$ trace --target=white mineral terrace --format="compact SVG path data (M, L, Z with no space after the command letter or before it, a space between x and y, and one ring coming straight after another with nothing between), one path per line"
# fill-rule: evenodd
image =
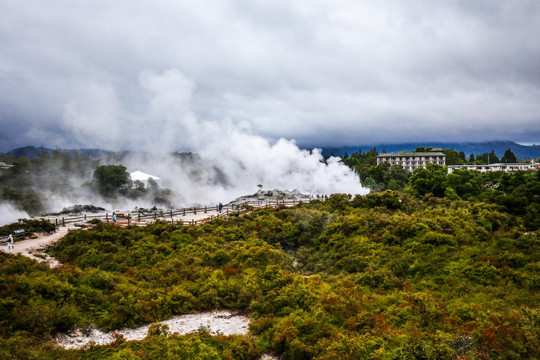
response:
M232 335L247 335L250 319L248 316L234 312L224 310L201 313L176 316L170 319L159 322L160 324L169 325L168 333L172 334L176 333L182 335L197 332L201 327L213 334ZM142 340L147 336L149 324L133 329L128 328L107 333L94 329L87 331L81 329L77 329L67 334L62 334L56 337L58 346L68 349L73 348L80 348L90 344L105 345L115 342L115 334L120 334L127 340Z

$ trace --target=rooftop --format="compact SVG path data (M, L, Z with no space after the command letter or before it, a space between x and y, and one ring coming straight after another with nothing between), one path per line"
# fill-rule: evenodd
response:
M378 157L390 157L411 156L444 156L445 154L441 151L431 151L429 152L409 152L389 153L383 153L378 155Z
M148 180L148 178L156 179L160 179L160 177L153 175L148 174L140 171L137 171L130 173L131 179L134 180Z

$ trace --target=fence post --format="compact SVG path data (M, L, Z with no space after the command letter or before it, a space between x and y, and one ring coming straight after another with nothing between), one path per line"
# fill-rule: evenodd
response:
M205 205L204 210L205 215L207 212L207 208Z
M184 206L183 211L183 216L186 216L186 211Z
M155 211L154 214L154 219L158 218L157 217L157 211Z
M130 216L129 214L127 218L128 220L128 227L130 224L131 214Z
M170 213L171 220L173 217L173 212L171 208Z
M56 217L55 222L55 226L58 227L58 220Z
M88 215L84 214L84 220L87 220L87 216Z
M65 220L63 216L62 219L62 226L65 226Z
M138 220L140 223L141 218L140 211L138 214Z
M197 210L196 207L193 207L193 211L195 215L197 214Z

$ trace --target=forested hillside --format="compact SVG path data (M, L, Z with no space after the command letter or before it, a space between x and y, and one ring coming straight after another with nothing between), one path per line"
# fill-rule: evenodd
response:
M270 350L289 359L531 359L540 357L540 232L536 222L519 209L539 206L539 173L521 174L521 184L513 184L518 178L498 179L499 189L483 188L458 187L459 181L445 177L446 185L454 184L453 193L437 193L437 167L414 175L407 193L390 191L352 198L337 193L324 202L315 201L292 208L256 211L252 214L217 220L195 228L160 222L143 228L121 228L100 224L91 229L72 231L49 251L65 265L53 270L21 256L0 255L0 358L71 359L257 359L263 351ZM212 336L205 331L185 336L164 335L159 331L140 342L124 342L120 337L114 345L76 350L63 350L52 346L53 335L77 327L94 326L107 330L164 320L174 315L212 309L245 310L252 318L249 336Z

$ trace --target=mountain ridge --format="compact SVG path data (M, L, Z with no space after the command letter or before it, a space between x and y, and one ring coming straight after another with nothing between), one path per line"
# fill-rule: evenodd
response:
M385 150L387 152L412 151L421 146L426 147L439 147L445 149L453 149L457 151L463 151L467 157L472 153L474 155L491 152L493 150L497 156L502 157L505 152L509 147L518 159L535 159L540 157L540 145L522 145L512 141L502 140L497 141L479 142L478 143L466 142L426 142L394 144L378 144L371 146L363 146L327 147L323 147L322 152L324 156L342 156L346 153L351 154L359 150L366 151L374 147L381 153Z
M12 155L16 157L20 157L23 156L29 158L34 158L43 153L53 154L56 151L67 152L72 155L77 151L80 155L87 156L100 157L108 154L110 151L99 149L62 149L58 148L54 149L48 148L42 146L38 147L30 145L26 146L15 148L3 154L0 154L0 156L8 155Z
M342 156L346 153L351 154L359 150L366 151L374 147L381 153L385 150L387 152L411 151L421 146L426 147L439 147L445 149L452 149L465 152L467 158L471 153L475 155L494 151L497 156L501 157L509 147L518 159L535 159L540 158L540 145L522 145L513 141L503 140L498 141L478 142L418 142L386 144L378 144L370 146L362 146L321 147L323 156ZM66 151L73 155L76 151L81 155L85 156L102 157L112 152L110 151L97 148L87 149L62 149L58 148L54 149L41 146L39 147L29 145L27 146L15 148L0 155L0 156L11 155L18 157L22 156L30 158L34 158L40 154L45 152L51 154L56 151Z

